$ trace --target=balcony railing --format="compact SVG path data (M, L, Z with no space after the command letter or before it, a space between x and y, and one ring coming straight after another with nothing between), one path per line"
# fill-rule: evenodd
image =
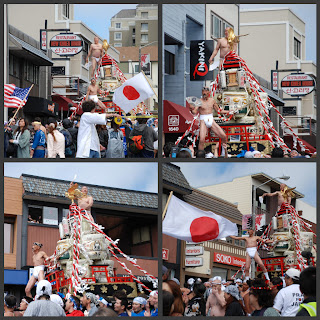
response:
M311 117L297 116L286 116L286 121L292 129L296 129L296 134L300 136L312 135L316 135L317 128L317 124ZM284 135L286 135L286 132L284 132Z

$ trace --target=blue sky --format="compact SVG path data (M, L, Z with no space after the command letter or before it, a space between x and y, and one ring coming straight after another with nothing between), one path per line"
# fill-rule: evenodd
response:
M314 61L316 64L316 47L317 39L316 32L317 28L316 23L316 4L241 4L240 9L268 8L274 8L278 7L285 8L289 8L300 18L305 22L306 46L306 59Z
M237 163L205 163L173 163L181 168L182 173L183 173L191 186L198 188L200 187L232 181L234 178L262 172L273 178L285 175L290 176L290 180L284 181L289 187L296 187L297 191L298 191L306 196L301 200L315 207L316 205L316 163L287 163L282 162L276 163L259 162Z
M70 181L72 181L76 173L77 175L76 182L88 183L103 186L158 193L158 165L155 163L101 163L94 162L88 163L56 163L52 162L48 163L41 163L19 162L17 163L4 163L4 176L15 177L20 177L22 173Z

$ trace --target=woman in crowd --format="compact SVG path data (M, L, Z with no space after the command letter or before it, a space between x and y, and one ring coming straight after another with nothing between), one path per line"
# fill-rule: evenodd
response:
M245 312L243 307L241 303L240 302L241 297L240 296L239 291L236 285L230 285L225 288L224 294L226 302L226 309L225 316L245 316Z
M115 118L113 118L111 122L111 129L108 130L108 145L106 153L106 158L123 158L125 157L124 153L123 140L124 137L119 125L115 122Z
M252 281L249 294L250 294L250 304L254 310L251 316L281 316L272 306L273 306L274 297L270 287L265 283L265 280L261 279L256 279Z
M54 123L50 123L48 127L47 144L48 154L48 158L65 158L65 139L63 134L56 129L57 128L57 124L55 121Z
M182 299L182 293L179 286L175 281L171 280L166 280L168 281L164 281L162 285L163 291L171 292L170 293L174 295L173 309L171 313L171 316L182 316L184 313L185 306Z
M10 143L12 143L17 146L17 158L30 158L30 132L28 129L28 123L26 119L22 117L19 121L18 126L14 133L14 139L9 140Z
M206 316L206 304L204 298L204 294L206 290L206 288L204 284L203 283L195 282L193 289L189 294L190 299L184 313L185 316Z

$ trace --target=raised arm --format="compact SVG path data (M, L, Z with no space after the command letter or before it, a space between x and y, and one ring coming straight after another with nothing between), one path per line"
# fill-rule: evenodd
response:
M247 238L243 237L231 236L229 237L236 240L244 240Z
M265 193L261 196L263 197L268 196L270 197L273 196L277 196L279 192L280 191L277 191L273 193Z
M212 64L214 58L217 54L220 48L220 40L218 40L217 44L209 60L209 63ZM214 43L214 40L213 41Z

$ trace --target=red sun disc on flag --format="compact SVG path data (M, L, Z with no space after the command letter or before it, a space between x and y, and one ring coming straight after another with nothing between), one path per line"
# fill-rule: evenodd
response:
M214 219L209 217L201 217L193 220L190 226L190 230L191 236L193 242L201 242L209 240L212 240L218 237L219 233L219 226L218 222Z
M128 85L123 88L123 93L125 97L129 100L135 100L139 98L140 96L139 92L133 87Z

